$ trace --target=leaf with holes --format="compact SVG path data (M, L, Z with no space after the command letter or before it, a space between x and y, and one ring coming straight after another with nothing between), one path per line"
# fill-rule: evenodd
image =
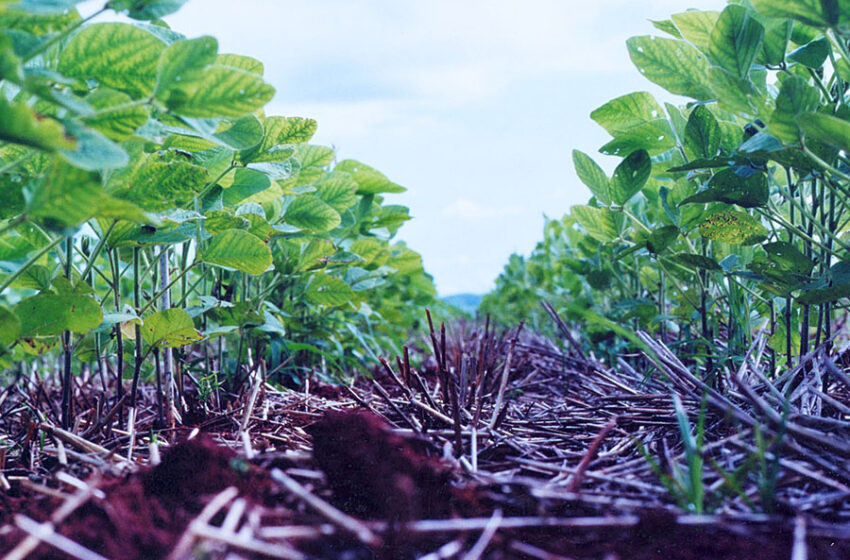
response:
M699 100L705 100L714 98L707 77L709 64L705 56L694 47L681 40L642 36L630 38L627 43L631 60L646 78L672 93L687 96Z
M643 149L632 153L619 164L615 170L610 185L611 195L613 202L621 206L625 204L643 188L650 176L652 166L649 154Z
M765 206L769 200L769 190L767 176L763 173L746 168L750 175L742 176L732 169L725 169L712 176L706 189L683 200L679 204L722 202L739 206L745 208L752 208Z

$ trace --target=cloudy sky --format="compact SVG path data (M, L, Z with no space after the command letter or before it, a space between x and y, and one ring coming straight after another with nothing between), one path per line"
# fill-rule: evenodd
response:
M209 33L219 39L220 51L251 55L265 62L266 78L278 91L267 113L318 119L317 143L335 146L340 159L355 158L375 167L409 190L390 201L409 206L414 217L402 230L401 237L423 255L426 269L434 275L440 294L488 292L511 252L528 254L542 235L544 216L559 217L572 205L585 202L589 195L572 170L571 152L574 147L592 154L607 141L606 133L588 118L591 111L614 96L645 89L671 100L643 79L630 63L624 42L629 36L656 33L650 22L690 8L722 10L725 0L525 0L315 0L295 2L276 0L192 0L166 21L189 38ZM599 160L610 172L616 162Z

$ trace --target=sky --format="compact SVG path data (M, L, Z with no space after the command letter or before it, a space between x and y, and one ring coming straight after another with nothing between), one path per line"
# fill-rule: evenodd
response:
M279 0L190 0L179 12L165 19L174 29L190 37L210 34L218 39L220 51L254 56L265 64L265 79L276 88L276 96L266 108L267 114L310 117L318 120L318 131L312 142L336 147L338 160L353 158L373 166L409 191L388 197L388 203L408 205L414 218L403 227L398 237L423 255L425 269L433 275L440 295L488 292L511 253L529 254L542 236L544 217L559 218L573 205L585 203L591 195L574 174L571 153L574 148L590 154L610 173L618 161L597 153L609 135L589 118L590 112L610 99L635 91L648 90L661 100L677 100L642 78L629 59L624 40L633 35L660 34L650 22L690 8L722 10L725 0L489 0L315 0L295 2Z

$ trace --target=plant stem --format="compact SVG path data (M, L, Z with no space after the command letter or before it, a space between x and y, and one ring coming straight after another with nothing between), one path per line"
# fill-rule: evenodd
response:
M137 401L137 387L142 365L143 358L142 353L142 344L141 327L137 322L135 325L135 358L134 371L131 389L131 408L136 409ZM137 247L133 247L133 285L134 305L137 315L141 316L141 291L139 271L139 258L140 249Z
M72 367L71 363L72 345L72 337L70 329L63 332L64 368L64 372L62 386L62 425L63 429L69 429L72 415L71 405L72 387ZM73 236L69 236L64 240L66 241L65 250L66 255L65 270L65 277L70 283L72 270L73 252Z

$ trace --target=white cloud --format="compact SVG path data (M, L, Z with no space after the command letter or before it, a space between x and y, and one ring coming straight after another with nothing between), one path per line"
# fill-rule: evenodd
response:
M519 3L514 0L311 0L303 3L274 0L192 0L166 21L186 36L213 35L219 40L220 50L254 56L265 63L266 78L279 92L267 109L267 114L310 116L320 123L315 142L338 147L340 159L355 158L374 166L410 190L392 197L393 203L409 205L416 218L401 230L401 236L424 255L426 268L435 275L441 293L487 291L512 251L529 252L541 236L542 212L556 218L572 204L584 202L589 194L575 176L568 155L574 147L591 154L609 171L616 161L596 157L596 149L607 141L607 134L589 119L588 113L609 99L639 89L657 92L631 65L624 42L631 35L657 34L647 19L661 19L690 8L722 10L726 0L529 0ZM104 0L86 0L82 5L87 14L100 8Z
M525 211L524 207L514 205L502 206L491 206L461 197L442 209L441 214L445 217L450 217L468 220L474 220L497 219L520 215Z

